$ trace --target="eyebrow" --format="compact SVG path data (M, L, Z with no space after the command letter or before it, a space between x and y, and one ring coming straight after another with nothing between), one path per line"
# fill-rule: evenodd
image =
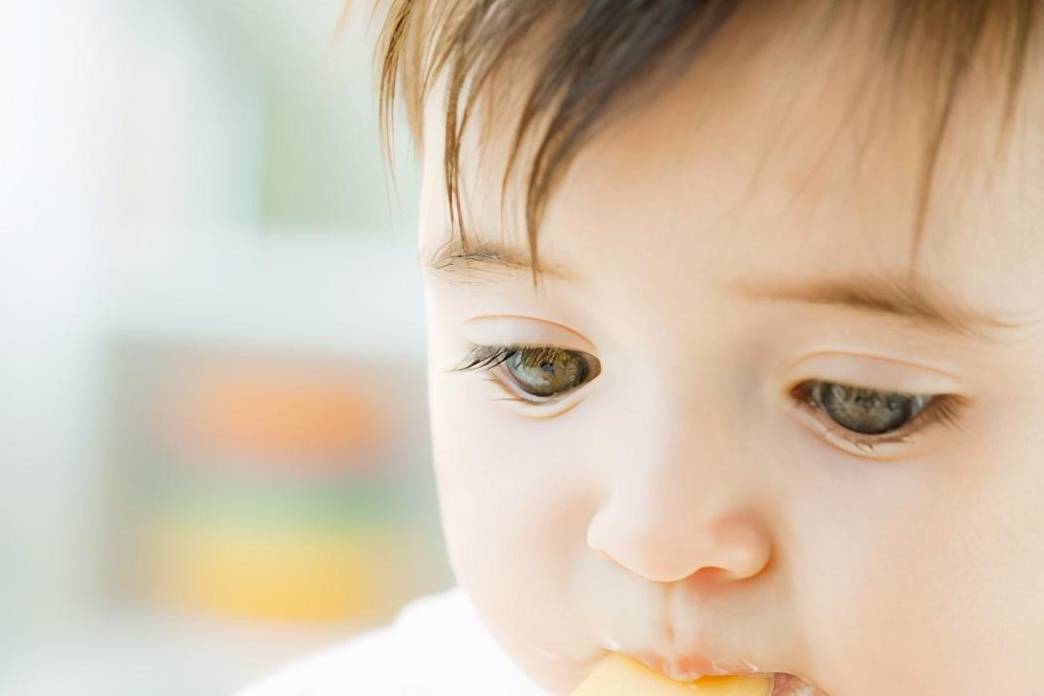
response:
M484 285L531 276L533 267L529 253L516 247L489 242L475 242L465 249L458 240L444 244L428 255L421 255L418 261L421 268L434 272L444 279L452 283ZM575 281L577 276L563 265L541 259L536 275L540 278L554 278L568 282Z
M996 340L996 332L1024 328L1029 324L1004 320L991 313L970 307L939 287L933 287L920 278L878 273L846 274L843 279L737 281L727 287L735 295L754 302L789 302L838 307L905 320L918 328L926 327L953 334ZM481 242L466 250L457 242L444 244L429 256L421 256L419 262L422 267L435 272L450 283L485 285L516 279L533 273L529 254L522 250L501 244ZM537 276L573 281L576 277L569 269L559 264L541 261Z
M732 283L731 288L736 295L752 301L779 301L843 307L853 310L899 318L919 327L929 327L949 333L980 338L994 339L996 332L1024 328L1026 324L1002 319L989 312L970 307L938 286L931 286L921 278L877 273L846 274L843 279L823 279L795 282L765 281L753 282L747 281Z

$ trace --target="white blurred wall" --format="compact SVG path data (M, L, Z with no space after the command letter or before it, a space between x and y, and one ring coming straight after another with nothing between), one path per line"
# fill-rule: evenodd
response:
M103 286L100 242L104 201L108 190L114 129L106 111L117 90L111 3L82 4L44 2L12 4L5 13L0 70L5 106L0 113L0 197L0 230L3 252L0 256L0 325L2 332L0 426L5 478L0 494L4 533L0 599L8 640L24 631L65 620L85 610L92 554L91 537L80 532L92 529L93 464L97 446L96 409Z
M196 682L168 685L172 693L217 693L260 665L330 638L330 629L273 631L266 637L252 628L135 614L116 616L104 566L110 549L107 482L111 463L111 346L128 338L345 356L391 356L422 364L423 314L412 251L417 183L403 150L398 178L401 200L391 198L378 144L369 55L360 21L334 41L341 0L302 3L283 0L36 0L5 3L0 33L0 399L0 693L34 693L146 693L132 676L104 682L128 657L120 652L136 644L145 663L154 656L148 648L174 639L190 647L199 624L215 639L254 635L257 649L223 661L229 669L195 675ZM69 675L45 667L79 654Z

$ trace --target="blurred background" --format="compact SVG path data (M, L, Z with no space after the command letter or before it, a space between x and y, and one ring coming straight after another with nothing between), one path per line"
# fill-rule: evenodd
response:
M5 3L0 38L0 519L0 695L225 695L294 658L388 620L410 598L451 587L429 465L423 358L423 305L414 249L417 180L404 137L397 148L397 194L380 155L370 58L373 32L365 7L358 8L338 35L343 0L14 0Z

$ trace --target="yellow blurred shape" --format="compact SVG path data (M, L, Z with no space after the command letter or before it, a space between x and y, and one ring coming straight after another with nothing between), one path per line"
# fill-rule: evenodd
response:
M342 530L306 534L275 528L255 528L227 526L201 526L169 521L151 535L148 566L149 584L159 598L219 613L288 620L324 620L374 616L386 609L390 598L389 580L394 572L381 563L382 549L396 540L370 530L349 534Z

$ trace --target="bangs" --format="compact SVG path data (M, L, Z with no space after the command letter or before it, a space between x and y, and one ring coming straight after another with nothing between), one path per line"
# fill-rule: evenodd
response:
M648 100L691 68L730 24L741 22L741 15L793 14L793 5L730 0L391 0L383 4L383 23L377 48L382 131L386 152L390 152L392 115L397 99L402 101L413 140L419 147L424 136L423 108L439 80L444 81L444 174L450 231L466 249L467 239L461 198L460 159L463 135L482 96L509 91L519 106L502 115L513 130L508 160L501 181L502 202L512 171L522 166L525 234L532 260L534 285L538 280L537 232L551 194L582 146L637 99ZM1017 104L1038 0L896 0L880 3L882 59L895 66L897 81L912 71L924 86L929 113L910 254L917 258L935 169L957 97L975 62L986 60L1006 86L998 151L1002 148ZM824 31L867 4L853 0L824 0L800 4L802 10L821 9L813 31ZM794 21L779 21L778 32L794 31ZM519 154L527 143L525 164Z

